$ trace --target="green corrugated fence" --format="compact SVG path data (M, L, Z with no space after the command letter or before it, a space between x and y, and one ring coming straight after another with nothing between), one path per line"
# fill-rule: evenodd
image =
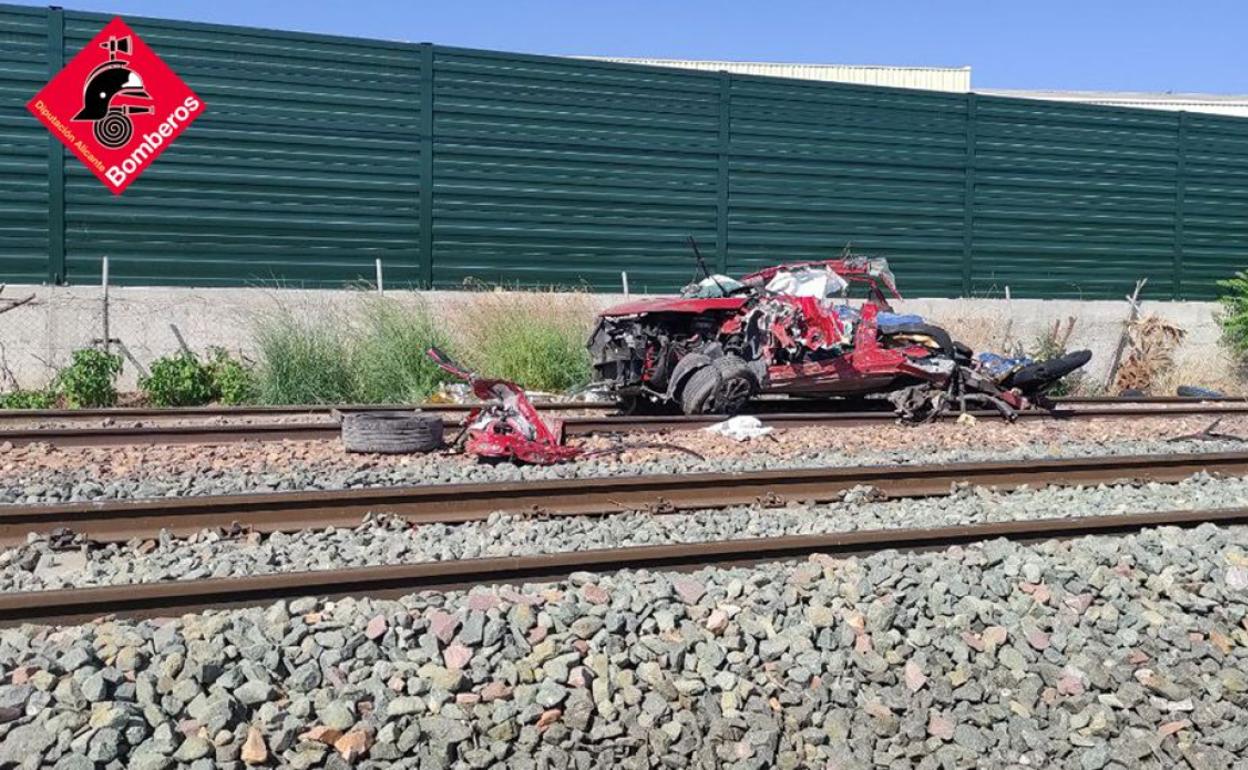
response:
M891 258L904 292L916 296L1001 296L1098 298L1122 296L1141 276L1150 278L1149 295L1194 299L1215 296L1216 281L1248 265L1248 119L767 78L146 19L126 20L207 103L207 111L123 196L113 196L25 111L25 102L109 20L102 15L0 4L0 281L92 283L106 254L114 282L132 285L261 285L334 286L372 278L374 260L382 259L388 286L458 287L470 282L618 289L625 270L634 291L672 291L694 274L686 238L693 234L718 269L737 274L775 261L836 256L846 246Z

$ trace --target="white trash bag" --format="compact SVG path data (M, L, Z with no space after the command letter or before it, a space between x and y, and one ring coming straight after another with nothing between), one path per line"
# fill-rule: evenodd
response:
M764 426L758 418L747 415L739 415L707 427L703 430L731 438L737 441L746 441L770 434L774 429L768 426Z

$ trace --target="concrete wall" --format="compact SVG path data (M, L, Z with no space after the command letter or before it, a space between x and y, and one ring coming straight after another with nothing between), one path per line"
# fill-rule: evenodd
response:
M244 355L254 352L248 330L258 315L280 306L315 315L338 309L348 310L360 304L360 291L263 289L112 288L109 301L110 336L121 340L142 364L179 349L169 324L175 324L191 347L198 350L217 344ZM974 348L1000 350L1013 340L1028 346L1057 320L1076 317L1071 346L1092 348L1094 355L1090 373L1102 381L1129 309L1125 301L916 299L899 302L899 311L917 313L944 325ZM0 356L23 388L45 384L55 369L67 361L71 352L103 336L102 291L93 287L9 286L1 296L12 299L35 294L35 302L0 315ZM1214 367L1220 356L1214 303L1144 302L1143 312L1160 314L1188 332L1180 353L1180 361ZM470 294L449 291L413 292L399 291L386 294L408 302L420 296L445 323L453 325L456 309ZM623 299L620 295L592 295L592 301L604 307ZM123 373L122 387L134 386L136 371L128 362ZM0 380L0 387L12 387Z

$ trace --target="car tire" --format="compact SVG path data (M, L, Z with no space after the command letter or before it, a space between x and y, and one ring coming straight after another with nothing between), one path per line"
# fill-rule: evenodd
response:
M748 364L738 356L729 354L715 360L713 364L698 370L689 378L681 395L682 409L686 415L708 414L736 415L758 391L758 382Z
M719 383L713 395L715 413L734 415L741 411L756 394L758 390L758 382L752 370L744 360L734 355L727 355L714 362L719 376Z
M428 452L441 446L443 442L444 426L442 417L414 412L358 412L343 415L341 429L342 442L347 452L398 454Z
M897 336L925 336L932 340L943 353L951 358L956 356L955 344L948 332L941 327L923 323L888 325L879 329L880 337L887 338Z
M685 381L680 394L680 401L683 413L687 415L698 415L707 413L706 408L719 382L719 375L716 365L706 365L693 372Z
M1015 388L1025 394L1036 394L1045 392L1064 377L1085 365L1091 358L1090 351L1082 350L1068 353L1055 358L1025 366L1016 371L1003 383L1006 387Z
M1212 389L1196 386L1179 386L1176 390L1176 395L1180 397L1193 398L1221 399L1226 397L1225 393Z

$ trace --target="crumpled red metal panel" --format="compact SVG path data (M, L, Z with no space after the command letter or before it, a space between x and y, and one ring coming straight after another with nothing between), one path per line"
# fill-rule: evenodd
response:
M482 378L452 361L436 348L430 348L426 353L442 370L468 382L477 398L491 402L470 411L467 418L467 439L464 451L479 458L511 460L532 464L555 464L572 460L580 455L581 449L561 444L561 424L556 422L553 427L545 422L519 386L507 380Z

